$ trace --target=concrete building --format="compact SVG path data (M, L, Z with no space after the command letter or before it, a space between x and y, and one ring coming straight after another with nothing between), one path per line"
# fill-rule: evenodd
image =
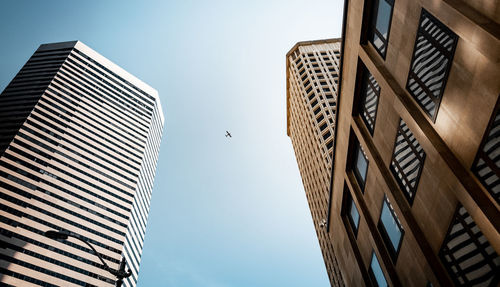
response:
M332 185L327 198L326 235L317 227L318 237L331 241L320 246L331 246L346 286L498 286L500 282L500 144L499 130L500 60L500 3L496 1L471 1L346 0L345 5L337 106L337 117L335 121ZM305 183L301 165L323 165L316 150L308 152L309 158L299 158L298 151L306 145L306 136L295 142L292 127L296 122L294 108L288 104L288 129ZM314 130L317 126L304 120L302 130ZM324 180L324 174L308 181ZM288 89L287 98L292 99L292 93ZM303 93L301 101L307 103ZM317 136L311 132L311 140Z
M287 134L291 138L312 216L325 263L332 286L344 286L333 247L332 242L326 229L331 172L337 105L337 97L340 51L340 39L298 42L287 54Z
M99 260L84 243L70 239L60 242L43 237L46 230L61 230L75 232L95 246L112 268L117 269L123 255L133 275L124 281L124 286L136 286L142 250L164 120L157 91L122 69L79 41L41 45L0 95L0 233L0 285L12 286L114 286L114 277L103 269Z

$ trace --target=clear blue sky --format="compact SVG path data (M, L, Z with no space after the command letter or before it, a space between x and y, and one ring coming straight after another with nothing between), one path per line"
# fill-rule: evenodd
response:
M0 91L4 88L40 44L61 41L80 40L159 91L166 120L145 242L138 286L210 286L329 286L328 280L290 140L286 134L285 54L297 41L341 37L342 0L224 1L37 1L5 0L0 2ZM233 138L224 138L225 129L231 131Z

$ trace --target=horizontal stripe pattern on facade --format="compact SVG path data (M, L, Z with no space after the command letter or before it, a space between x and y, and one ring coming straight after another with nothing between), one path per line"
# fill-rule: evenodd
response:
M0 220L0 240L5 248L0 249L1 259L4 263L1 270L0 283L26 282L49 286L114 286L114 276L108 273L90 249L80 241L70 239L60 242L44 238L44 232L52 229L74 232L95 246L112 268L117 268L123 255L128 260L127 265L134 273L133 280L128 281L127 286L135 286L137 281L143 242L164 120L157 92L152 89L80 42L67 42L41 45L0 96L0 115L10 114L3 118L0 127L6 127L0 135L0 194L2 198Z

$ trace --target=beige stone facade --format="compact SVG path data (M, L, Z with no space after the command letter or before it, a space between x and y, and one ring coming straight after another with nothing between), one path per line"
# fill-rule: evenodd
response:
M295 152L311 213L329 276L333 286L343 286L342 280L331 241L326 230L326 223L328 211L328 203L335 127L340 51L340 39L335 39L297 43L287 55L287 132L291 139Z
M337 120L334 126L336 133L331 196L326 198L329 212L327 234L317 232L319 237L330 241L346 286L377 286L386 283L390 286L497 286L500 281L500 157L499 137L500 53L500 3L496 1L482 1L471 3L464 1L346 0L344 33ZM299 166L304 165L297 151L307 141L295 142L291 134ZM294 125L292 104L288 104L288 131ZM311 160L322 163L316 149L309 152Z

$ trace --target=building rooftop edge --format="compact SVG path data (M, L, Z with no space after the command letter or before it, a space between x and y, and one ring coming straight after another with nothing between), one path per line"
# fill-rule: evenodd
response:
M159 115L163 126L164 122L164 116L158 91L149 85L127 71L119 66L96 51L84 44L83 42L77 40L75 41L70 41L50 43L43 44L37 49L38 51L42 50L58 48L66 48L73 47L79 49L93 59L104 65L107 68L131 83L144 91L154 97L159 111Z
M342 39L340 38L328 38L328 39L308 40L304 41L300 41L295 44L287 53L287 57L292 53L299 47L302 46L313 45L324 44L341 42Z
M286 118L287 116L286 122L287 126L286 128L288 137L289 135L290 137L289 124L289 70L289 57L298 47L302 46L324 44L342 42L342 38L329 38L327 39L312 40L304 41L300 41L298 42L287 52L286 57Z

